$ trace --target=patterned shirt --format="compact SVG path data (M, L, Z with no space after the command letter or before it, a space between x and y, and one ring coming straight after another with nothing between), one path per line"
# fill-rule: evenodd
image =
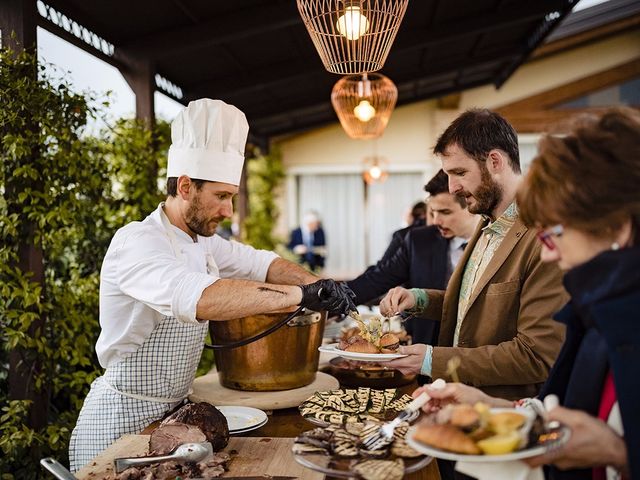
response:
M478 282L502 241L515 222L518 216L518 211L515 202L512 202L502 215L493 222L488 224L482 229L483 233L479 238L465 267L462 279L459 297L456 329L454 335L453 346L457 346L461 327L469 305L469 301Z

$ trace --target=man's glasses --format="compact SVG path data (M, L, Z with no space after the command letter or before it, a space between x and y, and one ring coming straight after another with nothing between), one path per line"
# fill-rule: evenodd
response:
M552 237L559 237L563 235L564 229L560 223L554 226L547 229L538 231L537 236L538 240L542 242L548 249L553 250L557 247L555 244Z

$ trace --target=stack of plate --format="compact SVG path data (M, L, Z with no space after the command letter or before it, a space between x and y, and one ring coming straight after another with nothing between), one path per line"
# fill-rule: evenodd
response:
M267 423L268 418L265 412L256 408L241 406L216 406L217 409L224 415L227 420L230 434L238 434L247 432L259 428Z

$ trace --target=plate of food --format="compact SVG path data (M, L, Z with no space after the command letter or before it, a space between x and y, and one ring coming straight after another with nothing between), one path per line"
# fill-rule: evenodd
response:
M393 442L375 450L367 450L363 444L363 439L370 433L378 430L382 424L379 420L366 423L347 424L343 426L331 425L305 432L296 438L292 450L295 460L302 465L316 471L336 477L349 478L355 477L376 480L400 480L407 474L420 470L429 464L434 458L422 454L409 446L404 438L409 426L406 422L396 427Z
M301 415L308 421L317 425L324 426L331 424L341 425L346 424L364 423L368 421L386 421L394 418L409 405L413 399L409 394L400 395L396 387L382 390L361 387L356 389L340 389L328 391L318 391L304 401L299 407ZM419 416L419 412L415 412L408 419L409 423Z
M545 430L544 422L530 410L523 408L490 408L484 404L468 405L462 404L447 407L418 425L409 428L406 438L407 444L423 454L447 460L471 462L502 462L528 458L542 454L567 442L570 435L570 429L562 426L549 431Z
M340 348L340 343L332 343L334 344L323 345L318 348L320 352L332 354L336 354L344 358L367 362L386 362L395 359L406 357L407 355L395 353L383 353L379 351L374 353L369 350L368 346L362 348L370 351L360 351L356 350L362 347L359 345L354 347L350 350L345 350Z
M384 318L380 317L372 317L367 322L358 316L354 318L357 322L356 330L353 330L350 335L340 340L340 342L318 347L321 352L332 354L337 354L344 358L361 361L383 362L407 356L397 353L400 343L400 339L396 334L383 331Z

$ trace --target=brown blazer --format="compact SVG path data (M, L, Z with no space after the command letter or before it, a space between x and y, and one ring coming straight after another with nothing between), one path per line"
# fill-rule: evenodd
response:
M458 347L452 347L457 318L458 299L464 268L488 220L480 223L449 282L446 290L428 290L429 301L424 317L442 319L438 345L433 349L432 364L432 378L452 379L446 374L448 360L455 356L461 357L461 364L457 371L460 381L480 388L490 395L510 399L516 399L535 396L554 362L564 340L564 327L551 318L567 301L568 296L562 285L562 273L555 263L543 263L540 259L540 246L534 231L528 229L518 218L501 243L473 291L460 331Z

